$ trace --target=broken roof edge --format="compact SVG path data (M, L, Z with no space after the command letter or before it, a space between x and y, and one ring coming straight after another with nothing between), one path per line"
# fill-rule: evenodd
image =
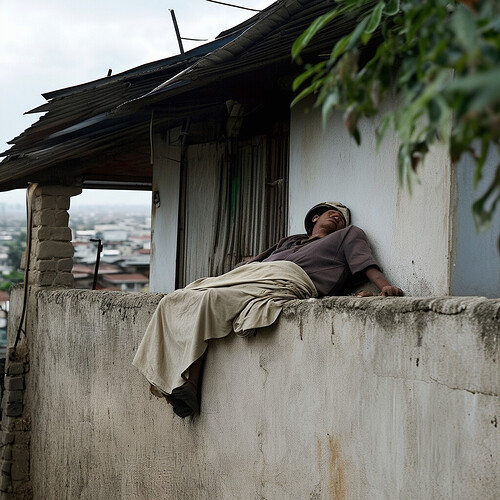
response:
M237 57L247 49L256 43L282 24L284 18L288 18L295 14L308 3L308 0L279 0L243 23L232 29L221 33L223 35L228 32L235 33L234 29L240 26L243 28L237 31L238 34L231 40L212 51L208 52L197 60L192 64L177 74L142 96L132 99L117 106L116 110L122 109L127 107L127 105L147 98L161 92L167 91L170 86L174 85L180 80L185 79L199 68L206 68Z
M219 38L190 50L183 54L179 54L155 61L143 64L108 77L101 78L69 87L47 92L41 94L47 101L59 97L65 97L79 92L89 88L96 88L110 84L127 78L138 77L164 69L168 68L174 64L192 59L198 59L218 48L219 46L223 46L239 35L239 30L233 30L223 37ZM25 113L34 113L39 112L38 109L47 104L45 103L36 108Z

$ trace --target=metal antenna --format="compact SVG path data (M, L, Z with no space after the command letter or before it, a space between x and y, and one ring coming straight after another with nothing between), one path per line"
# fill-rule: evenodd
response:
M180 51L181 54L184 54L184 50L178 26L176 19L174 10L173 9L169 9L172 19L177 38Z

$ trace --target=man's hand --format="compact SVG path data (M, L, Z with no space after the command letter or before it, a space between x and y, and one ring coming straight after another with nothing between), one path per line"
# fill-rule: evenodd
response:
M390 296L404 296L404 292L399 288L394 286L389 285L382 287L380 295L385 297Z
M366 276L371 282L375 284L380 291L380 296L403 296L404 292L400 288L393 286L388 282L383 274L374 266L370 266L364 270Z

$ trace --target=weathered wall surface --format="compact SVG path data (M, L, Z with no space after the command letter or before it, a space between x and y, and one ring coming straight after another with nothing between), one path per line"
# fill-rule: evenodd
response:
M435 147L419 170L419 182L413 181L411 196L406 188L399 188L397 168L398 139L389 132L377 152L375 130L378 123L376 119L360 122L362 142L359 148L349 135L339 114L335 112L324 129L319 109L305 113L305 104L293 108L291 114L290 149L290 233L303 232L303 219L308 209L318 202L330 200L341 201L351 207L354 224L365 230L379 261L390 280L409 294L417 296L450 295L450 242L451 164L445 147ZM462 290L454 293L461 295L475 295Z
M459 295L465 289L469 295L484 295L490 297L500 297L500 211L497 210L491 224L491 228L477 235L471 208L473 202L485 193L495 175L496 168L500 160L494 149L490 147L490 152L483 168L483 177L479 183L478 188L474 188L473 174L475 166L469 156L463 157L454 169L455 187L453 211L453 227L451 253L451 295Z
M161 294L75 291L41 292L38 299L38 332L29 339L31 351L25 402L32 418L31 457L31 481L35 498L126 499L354 499L367 498L436 499L498 499L500 462L499 351L500 300L476 298L381 299L332 298L294 302L287 306L277 324L246 340L230 336L210 346L206 366L201 415L191 420L176 418L168 404L149 395L148 385L130 364L136 348Z

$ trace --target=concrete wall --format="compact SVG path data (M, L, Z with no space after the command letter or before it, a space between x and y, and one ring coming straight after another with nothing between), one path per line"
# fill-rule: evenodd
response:
M376 120L364 120L361 124L362 145L358 147L346 130L340 115L334 114L324 129L319 111L305 112L305 105L292 108L290 146L290 230L291 234L303 231L304 215L311 206L321 201L334 200L341 201L351 207L354 224L364 229L381 264L388 277L408 294L422 296L450 294L450 266L449 261L450 239L451 167L445 146L435 148L419 171L419 182L413 179L411 196L407 189L400 189L397 172L397 155L399 143L389 132L377 153L375 136Z
M465 289L469 295L484 295L490 297L500 297L500 210L497 209L489 230L477 234L473 218L471 207L474 201L487 190L495 174L496 168L500 160L493 147L483 168L483 177L476 191L473 185L473 174L475 166L470 157L464 157L458 164L455 171L456 175L453 217L453 232L451 266L451 294L458 295Z
M36 312L29 312L37 330L29 335L30 365L26 378L25 410L31 418L31 479L34 498L125 499L353 499L368 498L435 499L497 499L500 485L499 325L500 301L477 298L382 299L332 298L290 303L277 324L246 340L232 336L210 345L206 367L201 415L190 421L176 417L166 402L150 396L147 383L130 364L137 346L161 294L77 291L40 291ZM14 325L20 310L18 296L11 312Z
M153 194L156 190L159 194L160 205L156 206L153 199L152 211L151 257L150 270L150 291L156 292L158 291L167 292L175 290L177 247L178 241L177 237L179 216L180 174L181 142L179 137L180 127L167 132L166 136L155 134L154 141Z

